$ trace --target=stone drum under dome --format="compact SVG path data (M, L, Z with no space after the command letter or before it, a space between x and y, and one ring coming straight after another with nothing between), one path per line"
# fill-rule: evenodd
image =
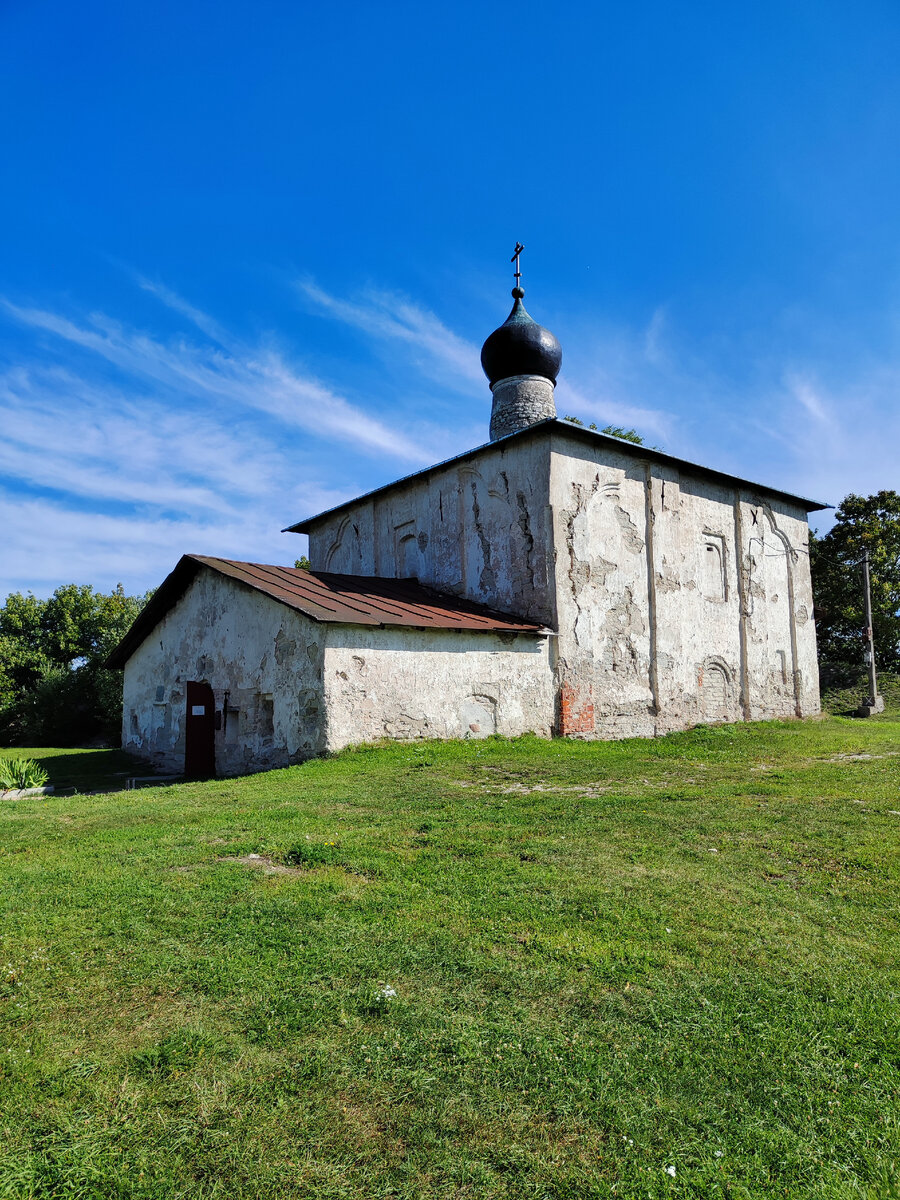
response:
M560 343L551 332L533 320L523 305L524 289L518 286L513 289L514 305L506 321L487 338L481 351L481 362L490 384L493 396L490 437L493 441L543 420L556 417L554 390L562 359Z

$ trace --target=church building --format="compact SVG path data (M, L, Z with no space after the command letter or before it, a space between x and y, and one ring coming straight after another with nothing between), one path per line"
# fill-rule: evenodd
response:
M489 442L289 527L309 536L310 571L186 554L167 577L108 662L124 669L123 746L163 769L189 775L236 774L294 763L350 745L381 739L478 738L492 734L606 738L652 736L702 723L803 716L820 711L806 514L826 506L556 418L554 390L562 355L557 339L527 314L518 277L511 314L483 345L482 361L493 395Z

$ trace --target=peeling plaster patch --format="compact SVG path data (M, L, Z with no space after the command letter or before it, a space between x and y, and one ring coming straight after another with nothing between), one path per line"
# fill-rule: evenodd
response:
M295 658L297 645L296 640L287 635L282 627L277 635L275 641L275 661L278 666L282 666L291 662Z
M575 523L578 515L578 511L566 511L562 514L565 522L565 539L569 562L567 574L573 602L576 610L576 615L573 627L573 633L576 645L580 644L579 622L582 614L582 609L580 600L582 591L589 579L589 567L587 563L581 562L577 558L574 545L575 539Z
M808 608L804 605L800 605L796 613L796 618L798 625L805 625L809 618Z
M386 736L400 740L411 740L430 737L431 733L428 718L422 711L412 713L400 710L386 717L383 726Z
M534 537L531 531L527 502L524 492L517 492L518 521L526 546L526 569L530 577L532 572L532 557L534 549Z
M599 587L605 586L608 576L613 572L617 570L617 564L604 559L599 555L591 561L589 575L591 582L595 584Z
M314 689L308 688L300 691L298 698L298 708L301 721L306 722L316 722L320 711L320 695L318 691Z
M656 589L658 594L668 594L680 591L682 586L680 581L676 576L657 572L656 575Z
M560 687L559 700L559 725L561 736L576 736L582 734L593 734L595 725L592 687L580 689L565 681Z
M634 675L642 675L640 657L631 634L642 635L645 631L643 615L639 606L635 602L631 587L626 587L619 602L611 606L607 611L603 629L605 640L601 661L604 671Z
M644 543L630 514L618 504L615 509L616 516L623 533L625 544L630 551L636 554L643 553Z
M485 531L481 518L481 511L478 499L476 482L473 478L470 484L472 495L472 509L474 526L481 550L484 564L480 578L480 585L482 592L492 592L496 586L495 573L492 566L490 541Z

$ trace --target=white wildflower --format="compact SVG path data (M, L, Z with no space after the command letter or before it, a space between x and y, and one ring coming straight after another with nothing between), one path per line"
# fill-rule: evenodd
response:
M674 1177L676 1176L676 1167L670 1165L665 1168L665 1171L669 1176Z
M390 986L386 986L379 991L379 997L385 999L395 998L397 994L396 990Z

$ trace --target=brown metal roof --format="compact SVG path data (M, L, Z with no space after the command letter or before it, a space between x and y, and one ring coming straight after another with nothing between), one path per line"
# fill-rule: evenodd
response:
M536 635L549 632L543 627L444 592L433 590L412 579L395 579L313 572L307 570L185 554L151 599L117 648L109 656L106 666L120 668L184 593L201 568L206 567L262 593L319 622L384 627L403 627Z

